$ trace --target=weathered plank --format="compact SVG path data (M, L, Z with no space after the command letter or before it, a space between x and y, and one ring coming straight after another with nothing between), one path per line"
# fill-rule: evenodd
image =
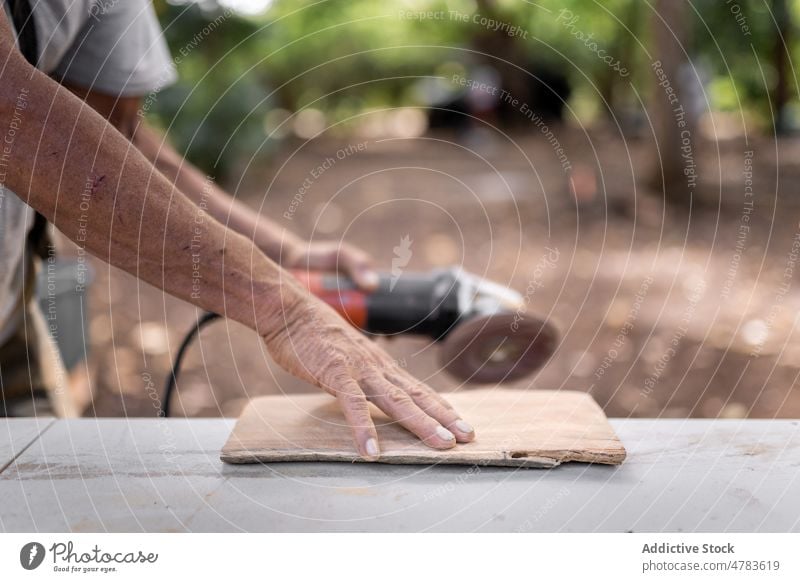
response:
M572 391L481 389L443 395L474 425L478 437L474 442L461 444L449 450L432 449L376 408L371 411L381 445L380 462L394 464L447 464L549 468L570 461L618 464L625 459L625 451L602 410L587 393ZM289 396L264 396L251 401L238 421L222 452L221 460L231 463L244 463L294 461L361 461L352 440L352 434L335 399L325 394L304 394Z

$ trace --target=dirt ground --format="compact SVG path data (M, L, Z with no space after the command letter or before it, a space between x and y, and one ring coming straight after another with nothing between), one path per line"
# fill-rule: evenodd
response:
M456 139L444 134L417 139L351 139L290 142L271 161L246 167L236 195L298 233L316 239L344 239L371 251L379 268L389 270L394 248L405 235L411 239L410 271L455 264L515 288L529 298L531 310L554 319L564 335L555 355L536 377L513 384L520 387L590 391L611 417L800 417L800 392L795 387L800 366L800 334L795 333L800 291L794 281L800 199L795 191L800 171L800 140L709 143L695 149L700 180L693 209L672 210L644 187L650 169L649 144L604 133L561 129L559 133L573 177L573 187L550 143L534 135ZM154 416L153 387L160 390L172 356L196 315L195 309L95 260L96 278L91 293L89 378L95 401L85 414L107 416ZM235 323L218 322L205 331L186 358L175 414L194 416L236 416L250 396L315 389L278 370L255 335ZM421 339L405 338L380 343L438 390L465 389L438 369L437 346ZM750 169L745 151L752 151L753 197L746 197L745 172ZM301 197L297 192L306 180L311 183Z

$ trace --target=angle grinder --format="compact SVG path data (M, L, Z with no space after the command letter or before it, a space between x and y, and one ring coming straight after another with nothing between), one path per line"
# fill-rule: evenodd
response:
M554 352L558 341L558 332L552 324L527 312L525 298L514 290L471 274L457 267L418 273L412 272L398 274L380 273L378 288L372 292L361 291L346 275L308 271L290 271L311 293L330 306L352 325L368 334L383 336L414 335L428 337L440 345L439 360L443 369L460 381L477 384L509 382L529 375L541 367ZM169 416L169 403L184 352L196 333L218 315L207 312L186 336L177 353L171 374L168 379L161 411L163 416Z
M441 344L440 361L442 367L459 380L471 383L495 383L515 380L536 371L552 354L557 344L558 335L553 325L526 312L524 298L514 290L481 278L456 267L420 273L405 273L401 275L381 274L378 288L372 293L362 292L347 276L325 273L296 271L292 274L316 296L329 305L354 326L371 335L392 336L413 334L428 337Z

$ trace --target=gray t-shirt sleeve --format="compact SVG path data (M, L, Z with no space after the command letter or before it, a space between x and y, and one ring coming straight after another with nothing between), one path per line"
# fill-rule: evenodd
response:
M174 82L177 77L174 65L150 0L96 0L92 7L91 14L52 74L57 79L66 81L82 87L117 96L141 96L160 89Z

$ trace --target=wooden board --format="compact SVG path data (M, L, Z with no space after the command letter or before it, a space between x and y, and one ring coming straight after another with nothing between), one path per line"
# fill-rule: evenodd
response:
M445 451L429 448L373 406L373 416L378 432L382 451L380 462L395 464L457 464L547 468L571 461L620 465L625 458L626 452L601 409L587 393L570 391L517 390L494 388L465 391L444 395L476 430L477 440ZM326 393L289 396L268 396L255 399L246 407L222 450L221 459L229 463L256 463L296 461L359 461L351 436L335 400Z

